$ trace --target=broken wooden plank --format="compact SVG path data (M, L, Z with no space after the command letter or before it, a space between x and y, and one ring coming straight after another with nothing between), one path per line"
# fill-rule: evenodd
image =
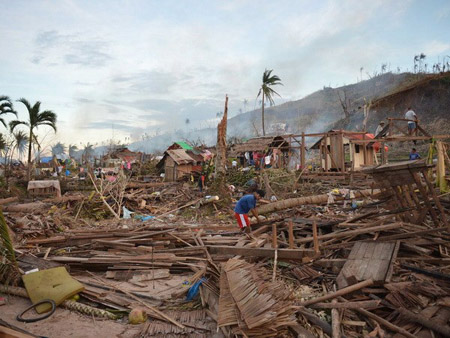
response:
M343 295L348 294L361 289L365 287L370 286L374 283L372 279L368 279L370 280L363 281L359 283L355 284L339 290L335 292L329 293L323 296L308 300L300 303L299 305L306 307L310 305L325 301L326 300L334 299L335 298Z
M207 246L209 252L213 254L226 255L240 255L245 257L249 256L254 257L264 257L275 258L275 249L271 248L253 248L243 247L221 246ZM304 257L313 257L314 253L314 250L308 249L277 249L279 259L285 259L300 260Z

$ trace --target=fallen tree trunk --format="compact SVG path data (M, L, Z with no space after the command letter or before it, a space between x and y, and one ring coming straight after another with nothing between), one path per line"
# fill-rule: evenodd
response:
M18 197L10 197L8 198L0 199L0 205L2 205L18 201Z
M28 203L12 205L8 205L3 207L3 211L6 212L18 212L31 213L35 211L42 210L46 210L48 204L40 202L31 202L33 203Z
M287 199L264 205L260 206L257 210L259 214L265 214L286 209L302 205L309 204L317 204L326 203L328 199L328 194L321 194L323 195L318 195ZM378 189L364 189L366 190L355 191L355 198L374 196L380 193L382 191ZM335 197L335 200L340 200L345 199L342 197Z

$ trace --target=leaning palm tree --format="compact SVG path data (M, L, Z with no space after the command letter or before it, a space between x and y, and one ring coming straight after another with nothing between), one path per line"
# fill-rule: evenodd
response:
M14 111L12 102L8 96L0 96L0 123L2 123L6 129L7 126L6 123L3 117L1 116L8 114L14 114L17 118L17 114L16 111Z
M28 180L30 179L31 169L31 153L32 143L37 141L36 134L35 136L34 130L41 126L50 126L56 133L56 124L57 116L53 111L47 110L41 112L40 109L41 102L38 101L32 106L26 99L22 98L17 101L24 104L28 111L28 121L24 121L16 120L10 122L10 128L12 133L16 127L20 125L24 125L29 128L28 161Z
M280 78L276 75L271 75L273 70L268 70L266 69L263 74L261 87L259 90L257 97L262 96L262 126L263 136L265 136L264 112L264 104L267 99L271 106L275 103L273 98L274 94L280 96L276 91L271 88L272 86L279 85L283 85Z

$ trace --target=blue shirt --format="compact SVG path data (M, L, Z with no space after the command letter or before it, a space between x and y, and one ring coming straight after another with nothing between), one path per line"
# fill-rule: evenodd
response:
M420 159L420 155L417 153L410 153L409 158L411 160L413 160Z
M253 194L249 194L244 196L237 202L234 211L239 214L248 214L250 210L255 208L256 206L256 199L254 195Z

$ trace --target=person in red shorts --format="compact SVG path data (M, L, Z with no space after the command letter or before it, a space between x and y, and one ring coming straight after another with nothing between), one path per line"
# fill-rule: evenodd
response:
M234 210L236 219L240 228L246 232L250 232L250 222L248 218L248 213L252 212L259 224L259 220L258 215L256 209L256 202L260 199L265 196L265 190L257 190L251 194L248 194L242 197L237 203Z

